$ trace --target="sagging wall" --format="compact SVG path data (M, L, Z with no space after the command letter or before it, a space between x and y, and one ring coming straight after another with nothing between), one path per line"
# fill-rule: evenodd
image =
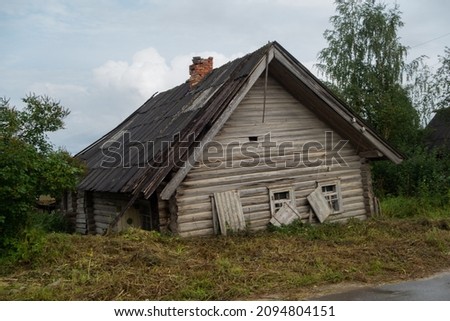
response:
M214 233L211 199L214 192L238 190L247 227L252 231L265 229L271 217L270 190L278 188L292 188L295 198L295 206L304 221L310 219L310 209L306 197L318 187L318 182L339 181L343 209L340 213L331 215L326 221L336 221L345 220L351 217L362 219L366 218L366 205L364 194L369 192L368 187L363 188L361 170L361 159L352 143L347 143L340 152L347 166L342 166L335 163L331 166L324 164L317 166L306 165L298 162L295 155L302 155L306 143L313 141L325 145L325 133L333 130L329 127L285 90L276 80L269 78L266 94L266 101L263 124L264 79L260 78L231 116L214 140L223 146L228 146L222 154L214 148L204 151L203 158L189 173L177 190L176 195L178 214L178 233L182 236L210 235ZM262 147L262 141L269 132L271 141L278 146L286 142L292 142L292 148L283 150L278 148L271 149L270 159L274 162L269 166L263 163L269 160L268 151ZM324 150L310 148L309 161L324 158ZM239 155L239 147L245 144L256 146L246 155ZM342 138L334 131L333 136L333 147ZM260 163L256 166L251 166L252 159ZM217 155L216 160L210 157Z
M76 223L76 232L83 234L103 234L115 216L118 215L127 204L130 198L127 194L113 193L92 192L78 191ZM117 224L115 231L121 231L129 227L138 227L136 228L166 230L168 222L168 212L166 202L158 201L158 210L159 218L152 217L152 205L150 200L138 199L133 206L126 211Z

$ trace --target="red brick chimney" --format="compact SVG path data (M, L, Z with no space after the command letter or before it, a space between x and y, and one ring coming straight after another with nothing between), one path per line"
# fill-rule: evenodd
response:
M193 64L189 66L189 72L190 76L189 83L191 88L198 84L208 73L212 71L213 67L213 57L209 57L206 59L197 56L192 59Z

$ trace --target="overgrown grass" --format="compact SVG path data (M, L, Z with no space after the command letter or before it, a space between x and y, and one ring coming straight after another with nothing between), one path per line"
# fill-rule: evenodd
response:
M189 239L183 239L140 230L130 230L122 234L106 236L85 236L54 233L41 235L26 245L32 249L28 257L11 257L3 260L0 266L0 300L213 300L256 299L274 296L278 299L300 299L317 295L321 286L343 282L373 283L420 277L450 267L450 220L449 216L437 219L427 218L402 219L386 217L364 221L351 220L346 224L330 224L311 226L298 223L289 226L255 234Z
M442 203L442 198L424 197L415 197L397 196L395 197L391 197L384 199L381 203L382 212L386 217L403 218L432 218L436 219L441 218L450 218L450 202ZM449 200L450 198L450 190L449 192Z

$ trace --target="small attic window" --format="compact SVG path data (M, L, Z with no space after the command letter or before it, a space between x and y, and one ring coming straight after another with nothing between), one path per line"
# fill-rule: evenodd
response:
M258 137L256 136L249 136L249 141L252 142L257 142L258 141Z

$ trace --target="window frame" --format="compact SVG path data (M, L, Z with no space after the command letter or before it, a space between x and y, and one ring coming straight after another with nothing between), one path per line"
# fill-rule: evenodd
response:
M288 187L285 187L269 188L269 195L270 203L271 217L275 217L274 216L283 205L285 203L289 203L295 206L295 197L294 190L292 186ZM275 194L280 194L282 193L288 193L289 197L287 198L279 199L275 199ZM280 206L276 208L276 204L280 204Z
M318 187L319 187L322 194L326 200L328 204L331 211L331 214L338 214L344 212L343 201L341 190L341 187L340 180L331 180L333 181L328 181L318 182ZM324 193L323 188L327 186L335 186L335 191L331 192L325 192ZM338 210L336 210L332 204L333 201L329 199L334 195L335 195L338 206Z

